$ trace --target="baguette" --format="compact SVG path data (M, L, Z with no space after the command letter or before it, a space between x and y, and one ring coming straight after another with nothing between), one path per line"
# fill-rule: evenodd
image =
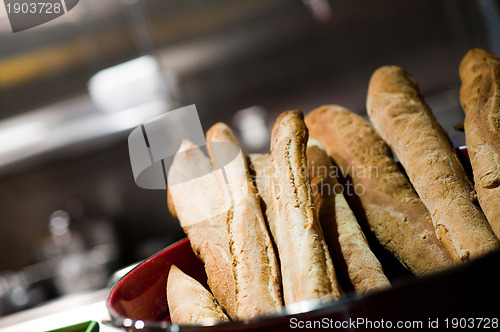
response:
M366 293L391 286L379 261L371 250L364 234L345 198L336 177L336 170L320 143L310 139L307 150L307 158L313 192L314 203L327 245L333 258L332 249L340 246L341 253L346 264L349 278L356 292L360 294Z
M286 305L306 300L333 300L340 297L340 287L337 281L332 260L327 248L320 225L315 215L306 157L306 148L308 137L308 132L303 120L302 112L295 111L286 111L279 115L273 127L271 143L272 166L271 171L271 191L277 212L278 220L276 224L276 241L281 262L284 300Z
M279 268L273 246L265 223L260 204L260 199L250 177L246 158L231 129L225 123L217 123L207 131L207 140L210 155L214 169L224 168L228 186L232 199L232 205L228 213L226 222L229 236L230 251L233 257L233 269L236 291L236 303L237 317L243 319L272 314L280 311L282 306L280 283L281 279Z
M481 49L473 49L468 52L460 64L459 71L462 82L460 93L460 100L465 113L465 120L464 125L466 142L474 176L475 188L479 202L495 234L500 238L500 60L489 52Z
M347 227L343 227L344 233L342 237L344 248L344 252L340 249L339 234L335 218L341 218L349 223L351 217L348 212L349 206L333 193L322 195L328 190L338 188L329 177L323 180L318 171L324 169L324 165L318 165L317 154L308 147L307 152L307 161L311 177L311 186L314 204L327 246L335 266L337 278L346 291L352 289L359 293L365 293L383 286L387 278L382 274L379 279L375 276L379 273L379 267L369 261L366 265L362 254L364 247L361 251L351 250L351 246L356 249L364 245L359 237L358 230L353 226L352 233ZM250 154L250 159L255 172L255 180L259 194L264 203L267 219L272 236L276 240L276 225L279 221L276 207L271 195L270 179L271 158L270 154ZM317 191L317 187L327 187L324 191ZM372 265L376 266L371 272ZM336 203L338 207L336 216ZM349 232L354 234L351 238ZM353 222L358 223L354 218Z
M404 265L416 275L424 275L447 267L452 261L450 255L437 238L429 213L406 178L397 167L386 144L368 123L360 116L340 106L333 105L319 107L306 116L306 122L312 137L321 142L329 156L336 162L344 175L348 175L352 182L351 192L355 189L362 207L353 209L358 220L366 218L368 224L381 244L397 258Z
M202 260L208 278L207 282L211 290L221 306L231 318L237 318L235 284L233 270L233 262L229 247L229 237L227 233L226 218L228 197L216 176L206 176L213 171L209 158L197 147L186 139L182 144L169 170L168 179L168 189L171 196L171 204L179 218L182 227L189 239L194 253ZM198 219L193 219L193 215L198 215Z
M472 185L446 133L436 120L420 93L417 82L402 68L395 66L384 66L375 71L370 80L368 92L367 105L368 114L376 130L395 152L399 159L416 191L431 214L438 238L444 243L448 250L456 260L465 261L479 256L498 247L498 241L480 208L474 202L474 193Z
M207 290L197 281L184 273L177 266L172 265L168 274L166 291L167 299L171 322L174 324L207 325L230 321L224 313L212 294Z
M273 240L276 241L276 225L278 221L277 209L275 205L276 201L272 199L271 190L271 181L270 176L271 162L271 158L270 154L259 154L250 154L249 157L251 162L251 166L255 173L255 181L258 193L264 204L263 210L265 211L267 223Z

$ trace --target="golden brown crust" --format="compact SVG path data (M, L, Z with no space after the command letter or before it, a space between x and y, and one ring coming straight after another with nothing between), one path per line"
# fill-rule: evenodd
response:
M168 274L166 292L171 321L175 324L191 324L212 325L217 323L228 322L229 320L211 293L202 286L199 282L187 275L174 265L172 265Z
M270 176L271 162L271 158L270 154L252 154L248 156L250 157L251 165L255 173L255 180L259 196L261 197L264 204L263 210L265 210L266 218L271 235L274 241L276 241L276 225L279 219L277 214L276 201L272 199L271 190L271 180Z
M260 204L260 199L250 177L246 158L232 131L226 124L218 123L211 127L207 133L207 141L212 162L215 168L224 167L227 184L232 197L232 204L226 220L229 237L229 245L233 260L233 268L236 290L236 306L238 318L245 319L280 312L282 305L280 284L281 280L278 263L264 219Z
M340 106L331 105L319 107L306 116L306 123L310 131L311 137L320 141L328 154L345 174L349 175L352 182L351 190L357 193L362 205L363 211L354 210L356 215L365 215L370 227L382 245L395 255L401 262L418 276L442 269L452 262L450 255L436 236L429 213L406 178L399 170L386 144L368 123L361 117Z
M446 133L438 123L420 93L417 82L401 68L396 66L384 66L375 71L370 80L367 102L368 113L376 130L395 152L405 169L412 184L430 213L439 238L445 245L455 259L464 260L476 257L494 249L498 246L498 241L481 210L473 201L474 194L472 186Z
M481 49L472 49L466 55L460 64L459 71L462 82L460 93L460 100L465 113L465 120L464 124L465 136L474 176L475 188L479 202L495 234L500 238L500 60L491 53Z
M308 134L301 112L295 111L282 112L277 119L272 130L271 149L272 162L271 175L271 187L272 199L276 200L276 207L279 220L276 226L276 242L279 252L281 264L285 304L314 299L327 300L337 299L340 295L340 288L337 281L332 260L325 242L322 231L314 211L306 157L306 149Z
M203 262L208 279L207 283L223 309L233 318L237 318L235 287L232 258L229 247L229 238L227 233L226 216L224 209L226 198L216 178L206 177L201 180L200 176L210 173L212 169L209 158L198 148L186 140L182 145L175 157L168 175L168 183L172 201L176 202L176 211L184 231L190 240L191 246L194 252ZM190 181L188 185L182 186L183 181L187 181L198 178L197 182ZM199 216L207 216L192 220L194 212Z
M363 232L345 198L336 176L336 171L331 160L323 149L317 145L309 145L307 149L307 157L313 191L314 203L323 232L330 252L333 258L332 249L339 247L346 264L349 278L357 293L365 293L388 287L391 285L384 273L382 266L370 248Z

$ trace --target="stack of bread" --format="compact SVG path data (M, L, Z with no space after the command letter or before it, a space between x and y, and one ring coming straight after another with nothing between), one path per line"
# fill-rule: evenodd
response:
M474 179L469 178L447 134L436 120L420 92L416 81L399 66L384 66L375 71L368 85L367 111L371 124L358 115L338 105L321 106L304 117L300 111L286 111L279 115L272 129L270 153L245 156L232 130L226 124L218 123L207 132L208 156L190 142L184 141L169 171L169 209L179 220L190 241L193 250L204 264L210 291L175 267L170 270L167 283L167 299L172 322L179 324L210 324L279 314L285 306L308 300L323 302L335 301L352 292L362 294L392 286L364 233L369 231L385 249L416 276L423 276L478 257L498 248L500 230L500 61L488 51L473 49L465 56L460 66L461 85L460 98L465 114L464 128ZM391 148L404 169L406 176L393 158Z

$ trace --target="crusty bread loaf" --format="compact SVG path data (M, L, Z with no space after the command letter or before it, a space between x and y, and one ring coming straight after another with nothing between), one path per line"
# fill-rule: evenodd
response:
M235 284L233 272L233 262L229 247L229 240L226 223L226 216L227 212L223 209L230 206L225 202L229 200L216 176L205 176L212 173L212 166L208 157L197 147L186 139L182 144L169 170L168 179L169 192L171 196L171 200L183 228L189 239L194 253L203 261L208 280L208 285L221 306L231 318L236 318L236 303ZM198 218L192 219L195 214Z
M260 199L250 177L246 158L232 130L225 123L217 123L207 131L207 141L210 155L214 169L224 168L227 183L232 199L232 205L227 215L227 225L230 251L233 257L233 269L236 291L236 303L237 317L243 319L272 314L280 311L282 306L281 289L281 280L279 266L265 222L261 208Z
M460 100L465 113L465 121L464 125L466 142L474 176L475 187L480 205L497 237L500 237L500 60L491 53L481 49L471 49L461 61L459 71L462 82L460 93Z
M257 153L248 155L253 169L258 193L264 203L263 212L265 212L268 225L273 240L275 241L276 237L276 225L278 221L277 208L275 207L276 201L272 199L271 190L271 181L270 176L271 162L271 158L270 154L260 154Z
M420 93L417 82L402 68L395 66L385 66L376 70L370 79L367 102L367 110L374 127L397 155L417 193L431 214L438 238L442 241L454 258L462 261L479 256L497 247L498 241L480 208L475 203L472 185L446 133L436 120Z
M339 247L346 265L349 278L356 292L362 294L391 286L378 259L371 250L364 234L345 198L341 187L336 177L337 172L330 159L319 142L310 139L307 150L307 157L315 208L328 246L333 257L332 249Z
M175 324L204 325L211 325L222 322L228 322L229 320L211 293L202 286L199 282L187 275L174 265L172 265L168 274L166 292L171 322Z
M301 301L317 299L322 300L332 300L340 297L340 288L337 281L332 260L327 248L320 225L315 215L306 157L306 148L308 137L308 132L303 120L302 112L295 111L286 111L279 115L272 130L271 147L272 164L271 173L271 187L272 199L276 200L276 208L279 221L276 225L276 236L275 241L278 247L281 264L284 297L286 305Z
M437 238L429 213L408 181L398 168L387 145L367 122L360 116L340 106L333 105L318 107L306 116L306 121L311 137L320 141L328 154L344 173L352 180L350 190L357 193L363 210L353 210L357 216L366 216L366 220L381 244L391 252L406 266L418 276L442 269L452 262L450 255Z

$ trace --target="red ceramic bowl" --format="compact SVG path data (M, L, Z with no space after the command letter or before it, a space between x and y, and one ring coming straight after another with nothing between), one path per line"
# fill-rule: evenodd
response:
M113 325L133 330L176 331L202 330L211 331L250 331L278 329L279 330L306 327L313 323L317 327L330 327L349 330L389 327L395 328L400 324L413 324L412 329L436 326L443 328L462 324L488 324L492 328L499 325L491 325L500 318L500 249L475 260L423 278L417 278L407 275L399 275L391 280L394 287L364 296L349 294L343 299L334 303L326 303L306 302L287 307L285 311L279 315L223 324L215 326L179 326L170 324L166 295L167 273L173 263L186 273L206 285L206 277L203 266L191 249L189 239L184 239L170 246L137 266L118 281L111 289L107 298L107 306Z
M422 322L423 326L437 320L443 328L446 323L452 324L451 318L499 318L500 310L500 251L489 254L476 260L437 274L419 279L411 278L397 281L392 288L364 296L351 295L340 301L331 304L303 303L288 309L288 311L280 315L239 322L206 327L180 326L170 324L165 290L168 270L173 263L201 282L206 283L206 276L202 265L191 250L189 241L185 239L171 246L145 261L127 274L111 289L107 299L107 307L112 318L112 324L132 330L185 331L202 329L208 331L256 331L260 329L282 329L298 327L309 322L319 322L325 326L361 329L373 327L382 322L395 326L399 322Z

